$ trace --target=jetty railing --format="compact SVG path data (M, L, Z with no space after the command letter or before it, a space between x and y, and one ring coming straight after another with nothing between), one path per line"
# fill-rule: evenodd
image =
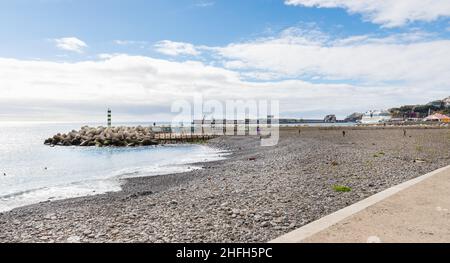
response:
M209 134L196 134L174 133L155 133L155 135L154 140L158 141L159 144L175 144L192 143L196 143L208 140L219 137L219 135Z
M259 121L251 124L249 120L246 120L241 122L233 121L230 123L225 124L221 122L209 124L193 124L185 126L163 126L165 125L158 126L154 125L152 128L154 135L154 140L155 140L162 144L171 144L195 142L203 141L223 136L258 136L270 134L270 131L266 131L270 124L261 124Z

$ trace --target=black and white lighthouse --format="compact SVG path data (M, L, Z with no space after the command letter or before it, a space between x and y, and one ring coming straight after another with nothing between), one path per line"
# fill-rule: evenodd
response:
M107 117L107 123L108 127L111 127L112 121L111 122L112 118L111 120L112 113L111 115L111 110L112 109L108 108Z

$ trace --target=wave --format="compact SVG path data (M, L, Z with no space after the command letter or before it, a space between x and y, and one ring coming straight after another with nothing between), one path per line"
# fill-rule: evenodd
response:
M159 160L160 163L149 165L132 166L111 171L100 178L96 177L89 179L55 185L50 185L55 182L49 182L48 186L40 187L27 186L31 189L19 190L15 192L0 196L0 212L10 211L15 208L26 206L39 203L79 197L85 196L89 196L121 191L122 187L123 179L138 177L162 175L192 171L201 168L193 163L214 161L224 159L228 153L224 152L205 146L198 146L195 153L184 156L177 156L171 160L170 157L163 160ZM168 146L172 148L178 146Z

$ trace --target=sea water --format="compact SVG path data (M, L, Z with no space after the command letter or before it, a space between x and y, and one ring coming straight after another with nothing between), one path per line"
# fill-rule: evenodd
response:
M200 162L223 159L226 153L203 145L186 145L154 146L133 148L61 147L50 147L43 144L45 139L57 133L66 133L74 129L79 129L83 124L25 123L0 123L0 213L14 208L46 201L99 194L121 190L122 179L133 177L158 175L183 172L200 168L190 164Z

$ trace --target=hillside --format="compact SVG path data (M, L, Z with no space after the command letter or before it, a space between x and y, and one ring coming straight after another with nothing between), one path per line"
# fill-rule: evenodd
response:
M437 112L445 114L450 114L450 97L447 98L430 102L424 105L408 105L402 106L398 108L393 108L389 110L394 118L403 118L407 117L412 118L423 118L428 116L429 112L433 113Z

